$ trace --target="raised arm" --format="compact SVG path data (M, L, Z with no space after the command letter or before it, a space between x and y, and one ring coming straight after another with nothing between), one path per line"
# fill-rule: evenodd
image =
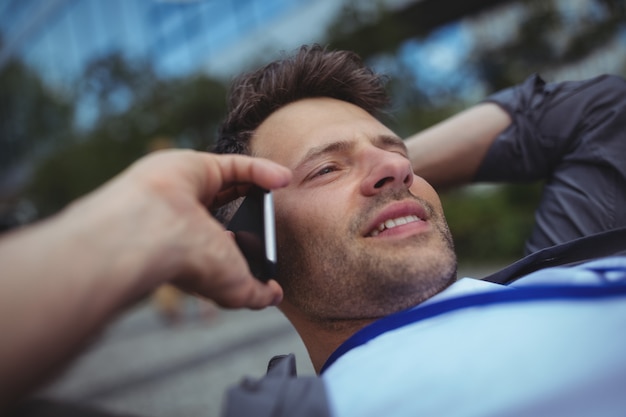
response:
M547 83L536 74L518 85L488 96L487 101L408 139L407 144L410 150L414 171L438 187L462 184L471 181L512 182L544 181L542 199L536 212L535 225L525 249L528 253L586 236L626 226L626 111L626 80L618 76L602 75L588 80Z
M497 136L510 125L511 119L507 112L494 103L482 103L460 113L406 139L414 172L425 179L436 188L442 188L465 184L472 180L489 148Z
M192 151L166 151L146 157L100 189L76 202L54 217L40 223L6 235L0 241L0 263L2 270L0 281L0 328L4 336L0 348L0 410L57 370L121 309L162 283L169 281L214 300L223 306L258 308L279 303L283 292L275 281L263 284L252 277L232 238L209 213L208 208L232 198L250 182L268 188L276 188L288 184L291 175L288 170L269 161L237 155L220 156Z

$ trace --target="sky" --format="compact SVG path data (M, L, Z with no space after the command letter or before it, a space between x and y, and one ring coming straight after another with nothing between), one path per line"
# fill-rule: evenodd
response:
M436 97L437 93L445 86L452 85L462 87L457 90L468 94L472 93L476 80L469 71L462 66L469 57L472 46L472 40L465 27L458 23L451 23L433 31L424 39L409 39L400 46L400 58L404 64L414 69L415 77L415 82L420 90L431 96Z

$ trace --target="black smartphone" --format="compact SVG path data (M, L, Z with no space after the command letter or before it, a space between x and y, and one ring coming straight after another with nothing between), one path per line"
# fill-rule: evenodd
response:
M247 261L252 274L258 279L264 282L275 276L277 257L276 249L275 228L273 196L271 192L254 185L226 227L235 234L236 242Z

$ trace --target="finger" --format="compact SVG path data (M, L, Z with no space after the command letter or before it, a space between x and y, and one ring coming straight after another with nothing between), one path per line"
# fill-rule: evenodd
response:
M230 191L224 196L233 199L236 194L243 195L251 183L267 189L274 189L286 186L291 179L291 170L269 160L243 155L218 155L206 152L183 150L172 150L158 152L138 161L129 169L134 176L139 178L151 188L160 191L170 189L186 190L191 193L205 204L210 206L217 194L236 186L235 191ZM156 175L163 172L171 172L169 176Z
M247 288L245 292L241 291L241 298L230 298L228 306L236 308L244 307L252 309L261 309L270 306L276 306L282 301L283 295L282 289L276 281L271 280L266 283L262 283L255 278L253 280Z
M230 157L220 158L218 160L222 178L222 190L229 188L236 184L240 184L253 183L263 188L270 189L274 189L283 187L287 185L291 179L291 171L285 167L267 159L248 157L241 155L231 155Z
M196 251L188 252L190 267L184 277L177 280L177 284L186 290L194 292L211 299L221 306L229 308L247 308L258 309L273 305L282 300L282 290L276 282L266 284L253 277L245 259L236 246L232 232L226 231L221 231L220 244L216 246L204 245Z
M250 189L250 184L243 185L239 185L229 188L225 189L217 193L217 195L213 198L212 207L215 208L220 207L237 199L243 197L247 195Z
M242 308L259 309L278 304L282 301L283 293L281 286L274 280L270 280L265 283L252 276L247 267L245 272L229 276L223 281L224 285L218 291L214 292L213 298L219 305L229 308Z
M240 308L261 309L270 306L278 305L283 300L283 291L279 284L273 280L263 283L259 281L248 273L241 276L235 276L231 275L227 280L227 284L218 289L214 288L214 284L210 284L209 288L205 288L202 283L194 282L191 286L189 282L183 282L178 284L184 289L189 290L211 299L219 305L226 308Z
M254 309L267 307L271 305L276 306L282 301L284 295L281 287L278 282L272 279L269 280L263 284L256 280L256 277L254 280L254 286L259 287L256 292L253 291L250 296L247 307ZM235 242L235 233L229 230L225 230L223 233Z
M219 207L247 194L252 183L266 189L274 189L286 186L291 179L292 174L290 170L269 160L241 155L219 155L212 166L217 172L209 175L209 179L219 177L218 181L205 180L206 187L199 197L206 206L213 208ZM219 183L219 189L215 188Z
M284 295L283 289L282 288L279 283L275 280L271 279L266 284L271 287L272 292L276 295L272 302L272 305L277 306L282 302Z
M269 280L268 282L262 285L262 292L258 298L251 300L250 308L256 309L260 308L264 308L268 306L275 306L279 305L282 301L284 294L281 286L274 280Z

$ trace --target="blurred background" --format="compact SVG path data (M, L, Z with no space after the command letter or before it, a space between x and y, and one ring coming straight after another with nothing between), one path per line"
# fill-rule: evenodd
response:
M0 230L5 231L55 213L75 198L95 188L147 152L168 147L207 149L214 139L216 128L225 111L225 95L232 76L267 62L308 42L357 51L376 70L389 74L395 117L391 125L402 137L419 131L483 99L489 93L521 82L536 71L548 81L577 80L609 72L626 76L626 0L613 0L99 0L0 0ZM219 392L243 374L262 374L265 359L277 346L299 351L306 370L308 359L295 335L276 311L260 313L224 312L206 303L188 299L166 288L119 319L77 366L48 391L55 395L88 400L122 410L154 415L215 415L215 399L207 392ZM541 184L483 185L447 191L442 198L460 257L462 275L479 275L520 256L524 239L528 235Z
M626 74L626 1L610 0L236 0L0 0L0 225L4 230L56 212L74 198L88 192L149 151L167 147L207 148L213 141L217 123L224 114L226 89L233 75L278 57L282 50L290 52L302 44L315 42L358 52L370 65L392 77L389 85L394 101L394 130L407 136L483 99L488 93L519 83L535 71L549 81L579 79L606 73ZM538 187L474 187L445 195L446 210L462 260L484 260L517 257L527 233Z

